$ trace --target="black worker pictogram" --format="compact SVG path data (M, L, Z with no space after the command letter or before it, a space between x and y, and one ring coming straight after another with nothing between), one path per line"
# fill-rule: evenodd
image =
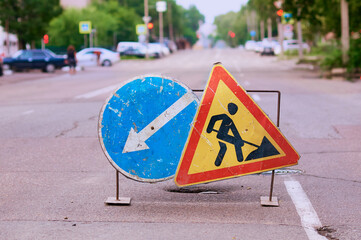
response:
M252 160L275 155L279 155L278 151L266 137L264 137L260 145L257 145L253 143L243 140L238 131L232 119L226 114L220 114L212 116L207 127L206 133L217 132L216 136L219 141L220 150L219 151L215 161L215 166L220 166L227 151L227 146L226 142L234 145L237 159L238 163L244 161L242 149L245 143L253 146L257 148L257 149L250 153L245 160L246 161ZM229 103L227 107L229 114L234 115L238 112L238 106L233 103ZM219 130L214 129L214 126L217 121L221 121L221 124ZM229 134L231 131L232 135Z
M217 138L222 141L219 141L220 148L219 152L215 161L215 166L220 166L227 150L227 145L223 141L224 141L234 145L238 161L242 163L243 159L242 146L245 144L239 133L232 119L226 114L220 114L218 115L212 116L208 125L207 129L207 133L217 132ZM237 113L238 109L237 105L233 103L228 103L228 112L232 115ZM215 124L218 121L222 121L219 130L213 129ZM229 134L230 130L232 133L232 135Z

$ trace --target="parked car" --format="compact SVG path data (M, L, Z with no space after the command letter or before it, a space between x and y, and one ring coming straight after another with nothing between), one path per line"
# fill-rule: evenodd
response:
M170 50L169 49L166 45L158 43L150 43L149 42L148 47L150 53L156 55L154 56L158 58L161 57L166 56L170 54Z
M299 48L298 40L284 40L283 43L283 50L285 51L298 50ZM307 43L303 43L302 47L303 49L304 50L308 52L310 51L310 48L308 44ZM275 47L275 53L276 55L280 54L281 50L281 46L279 44L276 49Z
M173 53L177 51L177 46L175 42L171 40L166 39L164 43L168 48L170 51L170 53Z
M117 50L116 51L121 54L119 55L124 55L123 53L129 49L138 49L140 52L140 48L144 47L144 45L138 42L133 42L127 41L129 42L119 42L117 46Z
M111 66L117 62L120 61L120 57L118 53L104 48L85 48L77 53L76 55L77 61L77 65L85 67L86 66L94 66L98 65L98 54L99 56L99 65L108 67Z
M298 40L285 40L284 39L283 44L284 51L293 50L297 50L299 49L299 45ZM306 43L302 43L302 48L307 51L311 50L310 49L309 45Z
M4 75L3 74L3 55L5 54L0 54L0 76Z
M246 42L245 45L245 49L249 51L251 51L255 50L257 43L256 45L256 41L252 40L250 40Z
M159 44L159 46L155 44L151 43L148 44L148 48L145 44L138 42L119 42L117 48L117 53L118 51L121 56L130 56L145 57L147 53L149 57L160 57L163 55L162 48Z
M121 56L134 56L144 58L145 56L145 51L146 53L145 47L128 47L128 48L124 50L121 52L120 53Z
M279 45L277 41L271 39L270 41L268 38L264 38L261 43L261 48L260 52L261 56L266 55L271 55L271 56L275 55L275 48Z
M3 59L3 68L6 69L20 70L27 69L41 69L45 72L53 72L57 69L61 68L66 65L65 61L65 57L56 55L52 52L48 50L33 49L31 50L20 50L15 53L12 57L7 57Z

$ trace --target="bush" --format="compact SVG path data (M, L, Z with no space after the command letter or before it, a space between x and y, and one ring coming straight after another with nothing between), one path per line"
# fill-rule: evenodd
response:
M360 70L361 68L361 38L357 39L355 39L351 40L350 44L350 48L348 53L349 55L349 61L347 67L348 71L351 72L355 72Z
M334 43L321 43L317 45L312 47L311 50L307 55L311 56L315 56L324 55L325 53L332 52L333 49L336 48L337 48L337 43L333 42Z
M333 49L327 52L324 52L324 58L321 62L320 66L324 69L326 70L330 70L333 68L337 68L344 67L342 60L342 52L340 48L334 47Z

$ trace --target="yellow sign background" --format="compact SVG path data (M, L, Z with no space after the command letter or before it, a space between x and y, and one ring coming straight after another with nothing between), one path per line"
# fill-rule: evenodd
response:
M219 144L219 140L216 132L207 133L206 130L212 116L222 114L227 114L233 121L237 129L243 140L259 146L265 136L280 153L277 157L285 156L285 154L279 146L237 97L227 86L221 79L219 84L204 126L191 164L189 169L188 174L194 174L219 169L242 165L247 163L267 160L275 157L276 156L265 157L248 161L238 162L237 159L234 145L223 141L228 147L221 165L217 167L215 163L218 153L220 149ZM257 149L257 147L245 143L242 149L244 160L253 151ZM229 103L233 103L238 106L238 110L236 114L232 115L229 114L227 107ZM220 121L218 121L213 128L218 130L220 126Z

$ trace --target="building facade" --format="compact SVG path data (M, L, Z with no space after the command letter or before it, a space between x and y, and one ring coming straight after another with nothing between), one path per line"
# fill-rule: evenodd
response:
M87 6L89 3L90 5L91 0L60 0L60 4L65 8L73 7L74 8L83 8Z

